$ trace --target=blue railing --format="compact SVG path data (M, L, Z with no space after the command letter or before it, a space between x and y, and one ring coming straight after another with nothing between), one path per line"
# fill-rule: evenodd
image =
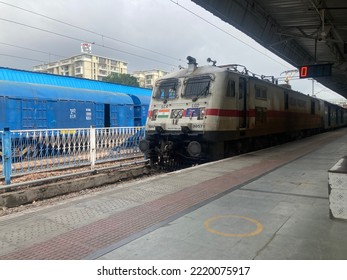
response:
M93 166L98 163L128 158L134 156L141 155L138 145L139 141L144 137L144 127L88 128L27 130L15 130L11 131L7 129L0 131L0 171L5 179L5 184L10 184L11 180L11 176L37 172L89 165Z

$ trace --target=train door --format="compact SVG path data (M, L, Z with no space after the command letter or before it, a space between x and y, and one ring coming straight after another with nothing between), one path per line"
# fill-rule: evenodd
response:
M332 107L328 106L328 127L332 126L331 125L331 108Z
M22 118L23 118L22 108L22 104L20 99L6 98L4 100L4 110L2 111L4 123L3 122L4 127L2 127L0 127L1 131L5 126L11 129L12 130L19 129L23 129L23 122Z
M23 99L22 102L22 114L23 128L26 129L43 129L47 128L47 105L46 101L39 100L35 99Z
M311 100L311 115L314 115L316 110L315 109L315 101L313 100Z
M104 104L97 103L96 105L95 103L95 123L96 127L100 128L104 127L105 123L104 121L105 115L104 110L105 112L105 108Z
M246 128L247 122L247 81L246 79L241 77L240 79L239 77L239 127L242 128Z
M289 96L288 92L285 91L284 94L284 109L287 110L289 109Z
M110 115L110 104L105 104L104 107L104 127L110 127L111 122Z

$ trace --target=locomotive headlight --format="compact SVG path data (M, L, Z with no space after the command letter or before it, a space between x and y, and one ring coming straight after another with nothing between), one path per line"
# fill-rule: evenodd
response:
M200 108L199 111L198 120L200 120L204 118L205 114L206 111L204 107Z

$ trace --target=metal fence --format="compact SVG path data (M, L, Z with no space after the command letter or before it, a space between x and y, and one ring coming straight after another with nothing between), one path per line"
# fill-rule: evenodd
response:
M139 141L144 137L144 127L118 127L116 128L88 128L68 129L16 130L10 131L6 129L0 132L0 171L5 179L6 184L10 184L10 178L15 175L73 167L78 167L84 165L91 165L92 167L97 163L117 160L131 157L141 155L138 145Z

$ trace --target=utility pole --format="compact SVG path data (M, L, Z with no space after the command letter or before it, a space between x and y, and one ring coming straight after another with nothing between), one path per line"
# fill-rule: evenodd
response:
M315 97L314 88L314 81L316 81L312 78L311 77L312 83L312 94L310 94L314 97Z

